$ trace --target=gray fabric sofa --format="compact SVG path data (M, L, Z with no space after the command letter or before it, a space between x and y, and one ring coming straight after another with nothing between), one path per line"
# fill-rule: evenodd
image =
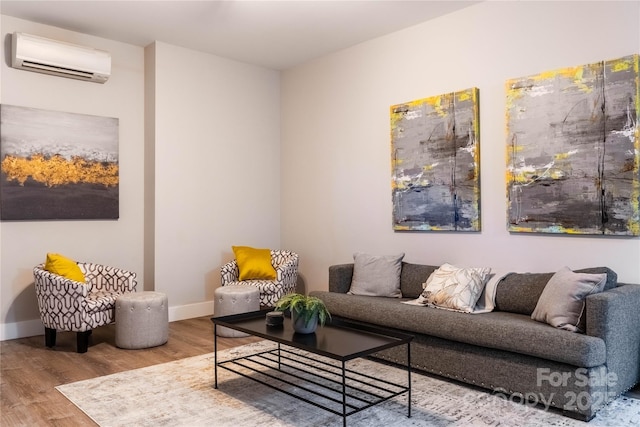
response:
M495 300L496 308L491 313L471 314L400 303L418 297L422 291L422 284L437 267L402 262L401 289L403 298L349 295L354 264L333 265L329 269L329 291L310 292L325 301L331 315L410 333L415 335L411 348L411 364L416 369L502 393L512 399L519 399L562 410L565 415L587 421L593 418L598 410L640 381L640 285L617 283L617 275L607 267L579 270L588 273L608 273L604 292L588 296L586 300L586 334L569 332L532 320L530 316L544 287L554 273L509 273L497 284ZM401 347L378 353L377 357L396 363L406 363L406 348Z

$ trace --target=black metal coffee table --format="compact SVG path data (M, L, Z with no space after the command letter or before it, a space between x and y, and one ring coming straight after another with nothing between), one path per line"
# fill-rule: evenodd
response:
M218 389L218 366L326 410L342 417L346 427L346 417L407 392L407 416L411 418L411 381L410 344L413 336L356 323L335 317L323 327L319 327L314 334L302 335L294 333L290 318L285 318L284 325L277 327L267 326L265 320L267 310L210 318L214 324L215 378L215 388ZM407 386L384 380L380 371L375 376L368 375L346 368L346 362L358 358L399 345L407 345ZM223 326L276 342L278 348L219 362L217 356L217 326Z

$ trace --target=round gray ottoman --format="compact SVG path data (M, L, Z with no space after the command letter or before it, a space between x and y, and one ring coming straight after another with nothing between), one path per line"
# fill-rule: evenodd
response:
M139 349L160 346L168 341L168 302L166 294L158 292L144 291L121 295L116 300L115 314L116 334L115 339L117 347L127 349Z
M260 292L258 288L250 285L231 285L229 286L221 286L214 291L214 315L216 317L249 312L260 310ZM248 334L220 326L216 326L217 335L223 337L243 337L248 336Z

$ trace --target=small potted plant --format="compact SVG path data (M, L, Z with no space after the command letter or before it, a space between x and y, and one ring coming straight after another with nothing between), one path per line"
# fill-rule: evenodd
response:
M298 333L307 334L315 332L318 322L322 327L328 318L330 320L330 314L323 301L319 298L296 293L292 293L284 296L278 300L275 307L277 311L284 311L288 309L291 311L293 329Z

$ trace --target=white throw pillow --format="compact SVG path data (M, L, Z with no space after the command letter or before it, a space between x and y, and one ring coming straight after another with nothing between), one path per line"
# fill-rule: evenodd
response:
M384 256L375 256L364 253L354 253L354 271L351 286L348 293L355 295L374 296L393 297L398 298L403 297L400 288L400 283L401 265L404 254Z
M438 307L451 309L464 312L472 312L490 276L491 268L461 268L445 263L432 273L423 285L424 290L419 299L424 303Z
M588 295L602 292L607 279L606 273L599 274L577 273L565 266L553 275L546 285L531 316L534 320L547 323L555 327L575 332L582 332L579 325L584 309L585 304L584 300Z

